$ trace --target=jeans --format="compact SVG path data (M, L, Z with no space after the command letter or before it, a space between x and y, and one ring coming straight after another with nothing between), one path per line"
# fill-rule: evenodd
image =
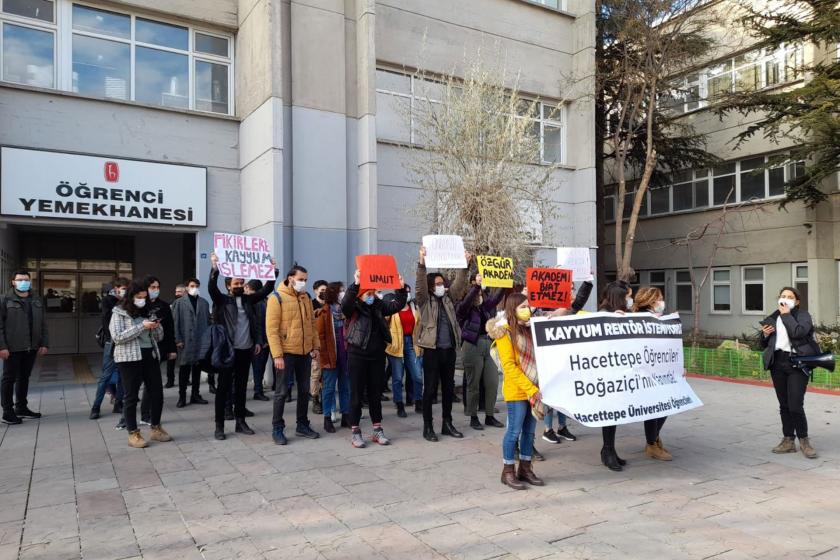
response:
M413 337L409 335L404 337L404 341L403 364L411 378L412 395L414 401L422 401L423 395L423 374L420 361L416 355L413 342ZM408 392L405 397L408 398Z
M0 402L4 411L11 411L13 407L26 408L28 404L27 398L31 373L37 356L37 350L11 352L5 363L2 376L0 380Z
M515 449L518 441L520 460L530 461L532 456L534 443L534 435L536 424L536 420L532 413L529 401L507 401L507 424L502 443L503 459L505 465L514 465Z
M92 409L100 409L103 400L108 386L113 383L112 378L117 371L117 366L113 358L112 350L113 342L108 340L103 349L103 365L101 374L97 385L97 389L94 401L92 405ZM121 390L115 396L118 400L122 400ZM121 383L117 386L121 389Z
M387 358L390 366L390 370L392 385L392 392L394 403L403 403L403 385L404 363L404 358L388 355Z
M269 356L269 351L267 347L264 347L260 353L252 357L251 364L253 374L254 386L254 395L264 395L264 388L263 383L265 375L266 366Z
M178 377L179 395L180 398L186 398L186 390L188 382L191 378L191 396L199 396L200 390L200 383L201 369L200 364L196 363L191 365L183 365L179 367Z
M647 443L653 445L659 438L660 431L665 422L667 417L663 417L643 421L644 429Z
M348 370L351 394L350 403L350 422L352 427L358 427L362 412L362 398L364 394L368 394L368 406L372 424L376 425L382 423L382 406L380 397L382 390L384 380L385 358L384 353L372 358L352 354L348 355Z
M787 437L796 437L803 438L808 437L808 426L804 408L804 398L810 377L800 370L792 366L788 355L777 351L774 357L774 361L771 372L773 383L779 404L783 435Z
M485 335L481 335L475 344L465 341L462 346L465 385L468 385L465 406L465 413L470 416L476 416L479 408L480 384L483 379L485 390L485 398L484 407L485 415L493 416L498 389L499 373L490 355L491 340Z
M253 353L253 348L247 349L234 349L234 364L232 369L226 369L219 372L217 390L215 396L215 423L224 423L225 409L231 389L233 390L234 415L236 419L244 419L245 415L246 389Z
M452 402L454 394L454 376L456 356L456 352L454 348L446 349L425 349L423 359L424 368L423 412L424 424L431 425L433 421L433 402L436 396L439 382L442 386L442 416L444 421L452 421Z
M124 398L124 415L127 431L132 432L137 430L137 423L136 410L139 398L140 387L144 384L148 395L150 410L150 423L155 426L160 424L163 405L163 389L160 371L160 363L154 356L152 348L142 348L141 353L141 361L123 362L117 365L125 393Z
M325 418L330 417L335 407L336 383L338 387L339 409L342 414L350 414L350 384L349 375L346 370L339 368L323 368L321 371L323 379L322 398L323 414Z
M552 408L546 407L545 410L545 414L543 422L546 430L553 428L553 418L556 412L558 422L558 430L566 426L567 418L562 412L556 411Z
M312 358L308 355L285 354L283 358L285 367L282 372L276 372L276 390L274 395L272 424L274 428L285 428L285 421L283 417L286 403L286 398L291 389L291 384L289 380L296 380L298 385L298 392L296 404L296 421L298 425L309 425L308 413L309 397L309 381L311 373L311 362Z

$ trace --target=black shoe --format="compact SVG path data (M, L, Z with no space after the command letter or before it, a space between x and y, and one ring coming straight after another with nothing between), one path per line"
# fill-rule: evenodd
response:
M253 417L255 416L254 412L250 411L246 407L244 416L247 418L248 417Z
M295 436L311 439L317 439L321 436L319 433L311 429L311 427L307 424L298 424L295 431Z
M291 392L289 392L286 397L286 402L292 402L295 400L292 395Z
M277 445L287 445L287 440L284 433L284 428L280 427L274 427L272 435L273 442Z
M21 424L22 420L12 411L4 411L2 418L2 422L6 424L12 425Z
M404 403L399 402L401 403L396 403L397 405L397 413L398 417L402 418L406 418L407 416Z
M330 417L324 417L324 431L328 433L335 433L336 431L335 427Z
M190 404L209 404L207 400L206 400L199 394L195 394L191 396L190 400Z
M568 431L567 425L563 427L557 431L557 436L568 441L576 441L577 437Z
M225 408L225 420L228 421L235 420L234 414L232 409Z
M225 440L226 436L224 432L224 422L216 422L216 426L214 434L214 438L217 440Z
M537 447L533 447L532 452L532 460L535 461L545 461L545 457L535 448Z
M415 408L415 413L422 414L422 401L415 401L415 405L414 410Z
M247 424L244 418L236 420L235 431L237 433L241 433L247 435L254 435L255 433Z
M444 420L442 425L441 432L442 435L448 435L455 438L463 438L463 434L456 429L453 424L451 420Z
M505 428L504 424L499 421L492 415L487 415L485 418L485 425L488 426L498 428Z
M116 401L114 404L112 412L114 414L122 414L123 410L123 405L122 401Z
M167 380L166 385L165 383L164 388L170 388L174 387L174 381L172 380Z
M603 447L601 451L601 460L604 465L611 470L617 472L623 470L622 466L619 462L614 448Z
M176 404L176 408L184 408L186 405L186 398L182 396L180 396Z
M470 424L471 425L469 426L475 430L479 430L480 431L484 429L483 425L481 423L478 417L478 416L473 415L475 416L471 416Z
M312 408L313 414L318 415L322 415L323 413L323 407L319 397L315 396L314 398L313 396L313 403Z
M380 400L383 402L390 401L390 398L383 394L380 396Z
M616 454L616 458L618 463L622 466L626 466L627 465L627 461L621 458Z
M216 388L215 384L209 384L209 393L212 394L216 394Z
M351 426L348 415L344 414L342 414L340 423L340 427L343 428L351 428Z
M544 431L542 438L545 441L553 444L557 444L562 443L556 434L553 429L549 428L549 429Z
M92 408L88 419L95 420L100 418L100 410L101 409L93 407L95 408Z
M432 425L424 425L423 435L424 439L431 442L435 442L439 441L437 436L434 431Z
M459 398L457 394L454 394L452 398L452 402L455 403L460 403L463 401Z
M267 401L271 400L270 398L266 396L262 393L256 393L253 398L254 400L263 401Z

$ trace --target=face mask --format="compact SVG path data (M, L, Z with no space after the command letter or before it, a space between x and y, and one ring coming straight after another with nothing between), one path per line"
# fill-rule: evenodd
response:
M305 281L294 281L294 288L298 293L302 293L305 289L306 283Z
M121 298L125 297L127 290L124 288L120 288L122 289L117 290L117 295L120 299Z
M442 297L444 296L446 292L446 288L442 285L437 285L439 286L435 286L434 293L436 297Z
M341 291L338 296L339 300L340 301L342 301L344 299L346 291Z
M194 297L198 295L199 293L199 288L195 287L192 287L187 290L189 295Z
M518 308L516 311L516 316L519 321L526 322L530 320L531 316L531 310L528 308Z
M626 297L626 308L627 310L631 310L633 306L634 302L634 301L632 297L628 297L627 299Z
M235 297L241 297L244 293L244 288L242 287L237 287L232 289L232 295Z
M661 314L664 312L665 308L665 303L661 301L658 301L655 305L653 310L657 313Z
M778 300L779 305L783 305L789 307L787 308L792 309L794 308L796 304L795 300L786 298L783 297Z
M363 300L365 304L369 305L369 306L373 304L375 300L375 296L373 295L367 295Z
M31 281L27 280L18 280L20 281L15 281L15 285L17 290L21 292L27 292L30 290L31 286Z
M135 307L139 308L143 308L146 304L146 300L144 299L140 299L136 298L135 297L134 302Z
M158 298L160 293L160 291L158 290L149 290L149 295L150 299L154 300Z
M322 301L324 300L325 292L319 292L316 297L317 297L318 300Z

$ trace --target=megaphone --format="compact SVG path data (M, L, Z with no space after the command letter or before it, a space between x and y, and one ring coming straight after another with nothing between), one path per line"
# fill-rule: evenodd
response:
M791 355L790 360L793 366L798 368L804 371L810 375L815 368L822 368L827 370L833 372L835 368L835 356L831 353L823 353L825 354L804 356L796 355Z

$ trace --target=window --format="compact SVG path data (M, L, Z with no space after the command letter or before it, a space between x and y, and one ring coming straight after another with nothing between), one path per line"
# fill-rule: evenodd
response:
M665 275L665 271L650 271L648 281L649 286L659 289L662 293L667 306L668 299L666 289Z
M0 74L5 81L65 90L96 97L136 101L156 105L226 114L232 114L232 40L230 36L199 31L183 25L159 21L63 0L0 0L1 45ZM57 65L56 60L67 60L67 64Z
M566 10L566 0L525 0L532 3L543 5L557 10Z
M670 210L670 187L667 186L663 187L650 188L650 211L651 215L668 213Z
M792 266L793 285L801 295L800 304L800 308L807 311L808 309L808 267L807 263L794 263Z
M745 200L760 199L765 197L765 180L763 167L765 162L763 157L757 157L744 160L740 162L740 200Z
M736 164L725 164L713 170L713 205L721 205L727 202L734 202L737 198L735 190L735 177Z
M712 269L712 282L711 286L712 294L712 313L731 313L731 272L729 268Z
M743 312L746 314L763 314L764 310L764 266L754 266L752 267L743 267L742 272Z
M677 311L686 312L693 312L693 291L691 281L691 276L689 270L676 271L676 303Z
M615 221L616 211L616 197L615 199L616 190L616 186L605 186L604 209L604 219L605 223L610 223Z

